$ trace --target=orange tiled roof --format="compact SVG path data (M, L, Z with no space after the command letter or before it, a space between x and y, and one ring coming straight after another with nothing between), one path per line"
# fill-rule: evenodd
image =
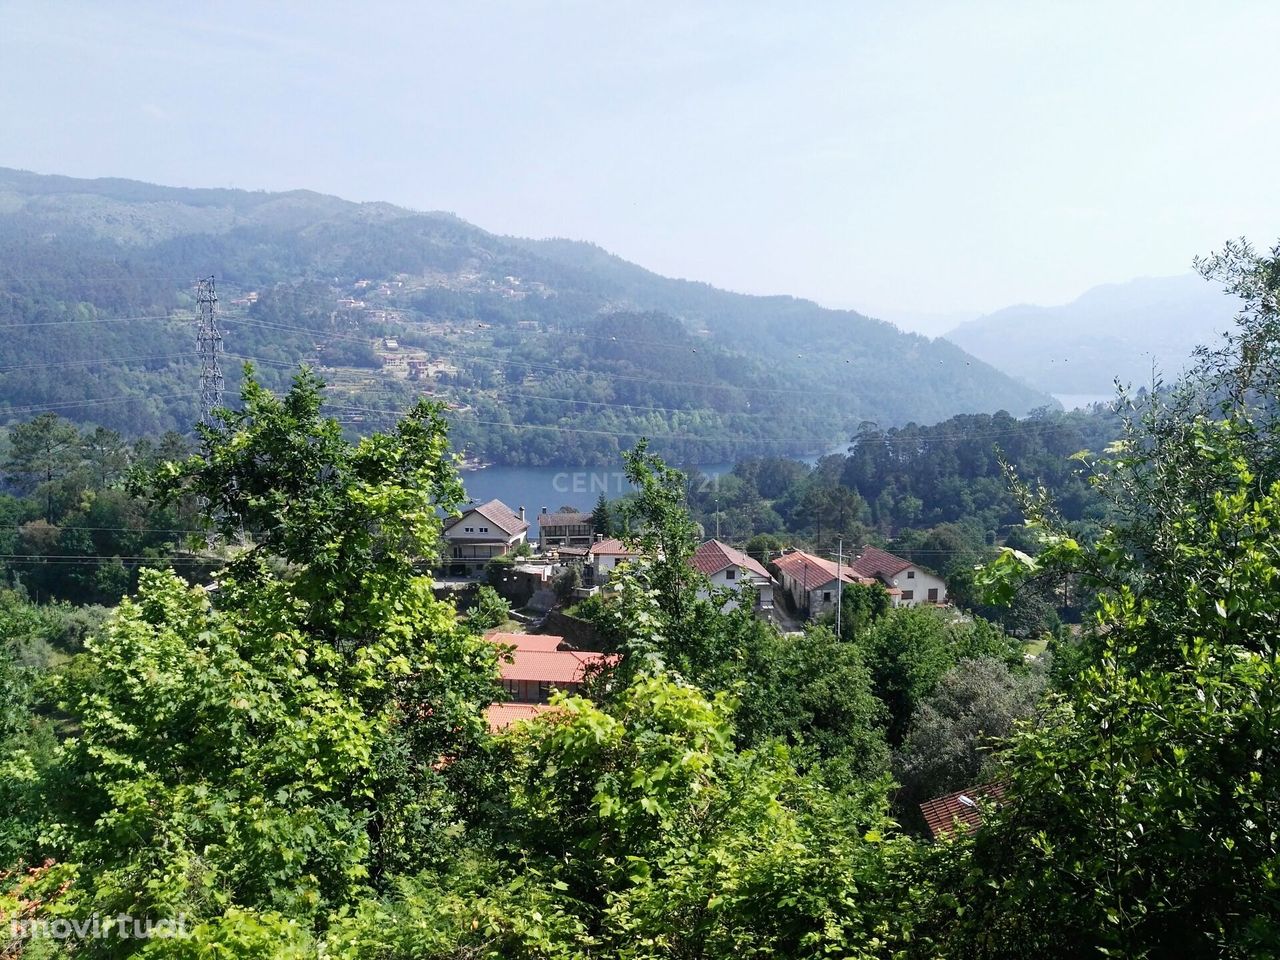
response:
M983 808L998 803L1004 793L1004 783L996 782L983 785L971 787L938 797L920 804L921 811L933 837L938 838L959 829L971 834L981 825Z
M570 525L590 525L592 521L592 514L588 513L561 511L561 512L538 514L538 520L540 528L555 527Z
M617 656L590 652L522 650L517 649L503 657L500 669L502 680L571 684L583 682L588 669L601 665L611 665L619 660Z
M493 703L486 710L486 717L490 732L496 732L505 729L515 723L520 721L532 719L540 714L554 708L546 704L530 703Z
M798 581L804 590L808 591L817 589L837 579L837 563L802 551L797 550L790 553L784 554L773 562L782 573ZM865 579L845 565L840 568L840 579L844 582L861 582Z
M694 568L707 576L711 576L731 566L744 569L759 577L769 580L773 579L767 570L757 561L747 554L715 539L710 539L701 544L693 554L691 561Z
M606 538L592 544L587 553L594 555L616 555L632 557L640 555L638 550L628 547L620 540L616 538Z
M464 510L461 517L451 523L450 527L455 526L472 513L478 514L500 529L509 536L518 534L528 529L529 524L523 520L501 501L496 499Z
M538 635L494 632L486 635L486 639L496 644L514 647L519 650L549 652L557 651L564 642L564 637L556 635Z

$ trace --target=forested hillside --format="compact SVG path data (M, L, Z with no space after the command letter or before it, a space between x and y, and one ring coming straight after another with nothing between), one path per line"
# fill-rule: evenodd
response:
M820 450L868 419L886 426L935 421L960 412L1025 412L1049 401L947 343L901 333L888 324L787 297L749 297L658 276L583 243L499 238L448 214L414 212L379 203L357 204L303 191L279 194L175 189L119 180L85 181L0 170L0 325L6 345L0 371L0 420L18 420L46 409L136 435L186 427L194 420L197 379L191 299L193 278L213 275L218 280L230 388L235 389L240 363L252 358L271 387L301 360L320 366L330 386L330 407L358 430L386 426L419 395L448 401L456 437L479 458L529 463L609 461L645 434L666 454L687 461Z
M828 460L851 503L865 483L894 484L877 520L891 530L908 515L1005 517L993 490L953 498L947 477L989 478L988 448L997 429L1019 469L1046 474L1047 490L1010 476L1009 494L1035 546L1003 550L971 583L994 606L1071 581L1091 614L1039 652L974 610L896 607L876 583L851 584L842 596L854 617L785 634L719 589L691 562L701 535L687 507L687 478L640 444L623 459L637 494L620 507L633 558L617 567L586 613L606 658L574 691L554 690L542 711L504 727L488 722L512 648L493 642L423 574L464 496L439 403L417 402L391 429L354 440L324 410L319 382L303 373L280 395L250 380L190 447L174 437L125 451L121 439L47 417L15 431L5 468L24 484L24 529L112 530L144 515L134 534L197 529L199 554L180 567L156 539L137 540L149 561L89 590L129 585L116 610L34 603L18 589L0 589L0 956L57 959L283 960L663 960L764 958L886 960L1276 956L1280 927L1274 880L1280 859L1277 635L1280 573L1280 407L1280 255L1231 246L1208 266L1247 301L1238 328L1185 379L1121 405L1121 415L981 422L960 433L863 431L849 458ZM778 458L747 463L735 476L762 496L780 499L812 479ZM1061 465L1061 450L1115 428L1120 440ZM925 798L950 800L956 815L922 819ZM1087 475L1092 500L1070 503L1077 470Z

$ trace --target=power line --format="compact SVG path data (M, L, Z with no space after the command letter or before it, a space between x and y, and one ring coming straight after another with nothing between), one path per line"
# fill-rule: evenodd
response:
M86 365L120 363L177 359L194 359L190 353L180 354L150 355L140 355L124 357L113 357L18 364L0 367L0 373L15 370L23 370Z
M49 524L58 530L123 532L134 533L163 533L186 534L202 534L207 531L200 529L140 527L97 526L67 525L56 523ZM20 532L23 524L14 524L7 528Z
M612 431L553 424L512 423L468 418L453 421L455 425L473 424L518 429L547 430L570 433L635 438L645 437L654 440L691 440L699 442L749 443L756 442L802 444L807 441L803 438L794 436L783 438L766 438L709 436L661 434L656 435L652 432L634 432ZM388 416L400 416L408 409L388 410L331 402L329 406L334 409L353 412L377 414Z
M161 320L181 321L186 318L167 313L161 314L103 318L99 317L25 323L6 323L0 322L0 330L20 329L38 327L81 324L90 324Z
M12 407L0 407L0 412L7 415L46 412L64 408L71 408L132 401L150 401L188 398L195 395L191 393L181 393L166 395L127 394L110 397L27 405Z
M29 283L66 283L155 282L159 281L180 283L187 286L194 281L190 275L178 276L152 275L122 275L118 274L110 276L85 277L77 276L24 276L0 275L0 282ZM223 285L244 289L244 284L224 280Z

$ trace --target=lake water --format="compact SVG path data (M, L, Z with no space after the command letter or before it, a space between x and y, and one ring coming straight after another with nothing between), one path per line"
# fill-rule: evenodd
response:
M529 520L544 507L552 513L563 505L590 512L602 492L609 499L615 499L634 489L626 480L620 464L616 466L582 467L554 466L548 467L491 466L462 472L461 476L469 498L481 502L497 498L518 512L519 507L524 506ZM702 465L697 468L706 476L713 478L732 470L732 463Z
M562 506L569 506L582 511L591 511L602 492L611 501L634 489L626 480L620 462L615 465L588 467L553 466L543 467L527 467L498 465L463 471L461 475L468 498L478 502L499 499L516 511L523 505L526 509L526 518L530 520L544 507L552 513ZM678 468L688 473L695 469L710 480L732 471L733 463L718 463L693 466L675 464ZM824 453L846 453L849 445L845 442L835 445ZM820 458L819 454L795 458L812 465Z

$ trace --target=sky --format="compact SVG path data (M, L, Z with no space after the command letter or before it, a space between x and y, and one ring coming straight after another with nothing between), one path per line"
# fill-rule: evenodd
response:
M937 333L957 321L1013 303L1065 303L1097 283L1184 272L1194 258L1241 234L1268 246L1280 233L1275 159L1280 153L1280 4L1272 2L928 2L752 3L645 2L379 3L91 3L0 0L0 166L85 177L118 176L172 185L311 190L429 210L447 210L497 233L587 239L653 270L748 293L789 293Z

